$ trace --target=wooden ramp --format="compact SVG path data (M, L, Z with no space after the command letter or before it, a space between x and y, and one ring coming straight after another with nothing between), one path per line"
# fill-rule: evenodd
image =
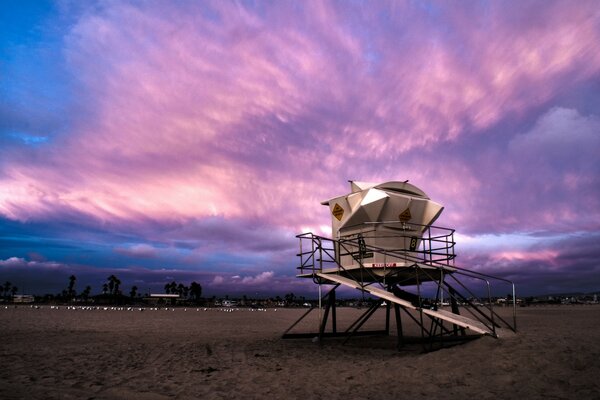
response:
M358 282L341 276L337 274L328 274L317 272L316 275L323 279L357 289L366 291L378 297L397 304L406 309L418 310L431 317L440 319L471 330L480 334L486 334L493 335L493 333L489 328L479 321L457 314L452 313L444 310L433 310L419 307L406 300L399 298L392 293L381 288L370 286L366 286L362 287Z

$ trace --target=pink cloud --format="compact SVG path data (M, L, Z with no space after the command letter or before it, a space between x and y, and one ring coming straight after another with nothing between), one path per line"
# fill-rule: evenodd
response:
M255 276L249 276L242 278L241 283L241 284L246 285L255 285L264 284L273 280L274 275L274 271L264 271Z
M557 261L557 257L559 256L559 252L546 249L545 250L535 251L530 250L524 251L503 251L491 254L491 260L498 262L508 261L509 262L529 262L534 261L543 262L547 264L555 265Z
M80 104L69 134L59 139L33 163L17 159L8 165L0 182L0 212L9 219L41 219L60 210L86 215L103 222L126 223L142 219L185 222L212 217L231 219L255 218L289 230L326 223L328 216L318 202L345 190L345 178L384 180L409 177L418 185L425 180L434 193L444 193L458 211L451 221L473 224L485 212L488 218L513 228L534 206L518 211L514 204L500 205L493 211L476 200L486 188L485 179L459 159L444 165L397 167L407 154L483 132L507 116L519 118L544 104L565 86L591 79L600 72L599 19L595 2L580 2L577 8L566 2L549 3L540 10L525 6L516 11L494 4L482 14L459 7L439 8L445 22L436 24L427 13L406 4L384 9L387 21L379 20L382 14L323 3L304 9L281 3L260 12L223 2L166 7L161 2L138 5L111 2L81 16L65 40L67 62L79 81L75 87ZM514 139L508 151L523 162L541 143L549 149L559 150L559 136L550 136L541 129L561 118L571 129L596 120L555 109L538 121L538 128ZM571 171L561 177L568 187L588 188L595 184ZM571 147L596 142L590 131L570 137ZM542 209L536 218L553 224ZM521 11L532 17L525 23L517 18ZM553 172L550 159L539 170ZM597 205L586 195L587 205ZM514 174L506 165L499 169Z

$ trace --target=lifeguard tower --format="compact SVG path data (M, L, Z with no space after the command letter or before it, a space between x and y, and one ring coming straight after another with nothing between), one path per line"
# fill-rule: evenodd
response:
M351 192L323 202L330 209L332 221L332 239L309 233L298 235L300 247L298 277L312 279L319 287L319 311L325 305L318 333L291 333L292 329L315 308L310 309L283 334L284 338L341 336L345 334L346 340L355 335L390 333L390 314L392 304L394 308L399 347L404 343L401 315L401 310L419 327L423 341L433 350L434 344L488 335L498 338L498 329L504 327L516 332L516 303L514 282L455 266L455 251L454 230L433 225L443 210L443 206L430 199L422 190L406 181L402 182L393 181L380 184L350 181ZM360 318L343 332L338 332L336 320L336 290L339 286L354 288L376 299ZM512 321L508 322L494 311L491 298L492 284L498 282L512 289ZM386 329L375 331L360 331L361 327L384 304L386 308ZM323 285L333 285L324 296L321 290ZM483 288L473 289L473 282L480 282ZM326 331L331 314L331 331ZM474 293L485 293L485 298Z

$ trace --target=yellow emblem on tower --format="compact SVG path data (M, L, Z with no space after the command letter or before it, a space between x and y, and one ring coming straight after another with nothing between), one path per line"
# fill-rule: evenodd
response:
M410 209L407 207L403 212L399 214L399 220L404 223L409 221L410 220L412 216L411 215Z
M333 216L339 221L341 221L342 218L344 213L344 210L340 205L336 203L332 211Z

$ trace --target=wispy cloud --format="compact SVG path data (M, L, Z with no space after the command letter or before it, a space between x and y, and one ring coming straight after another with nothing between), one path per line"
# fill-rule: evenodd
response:
M147 244L136 244L126 247L116 247L115 250L117 253L128 256L143 258L152 258L157 256L157 249Z

